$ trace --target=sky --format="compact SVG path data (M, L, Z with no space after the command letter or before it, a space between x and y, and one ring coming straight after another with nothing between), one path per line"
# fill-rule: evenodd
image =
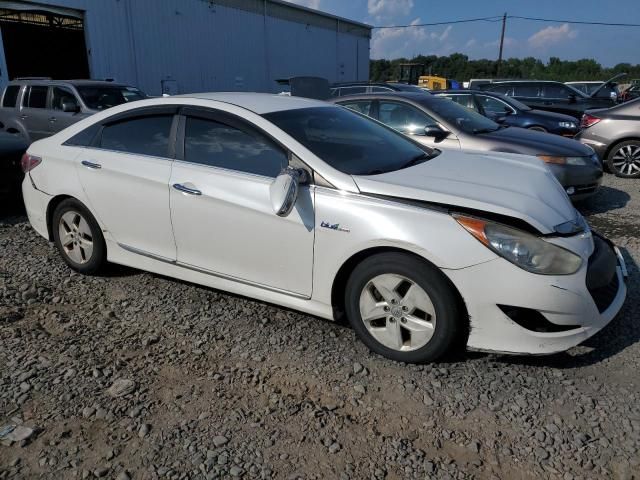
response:
M472 18L498 16L504 14L543 18L640 24L640 0L381 0L287 0L295 3L374 26L426 23ZM532 56L547 61L551 55L566 60L593 58L608 68L618 63L640 64L640 27L619 27L533 22L508 18L505 36L504 58ZM410 58L419 54L449 55L456 52L465 54L473 59L484 58L497 59L501 22L482 21L455 25L398 29L373 29L371 44L371 59L406 57Z

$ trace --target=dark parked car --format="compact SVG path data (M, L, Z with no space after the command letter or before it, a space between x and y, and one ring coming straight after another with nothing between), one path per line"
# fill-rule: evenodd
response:
M14 193L19 190L23 175L21 168L21 158L27 149L28 144L22 136L0 131L0 194Z
M579 123L573 116L533 109L513 98L498 93L473 90L446 90L434 92L434 95L441 95L451 99L465 107L470 108L495 121L502 124L571 137L579 132Z
M336 98L331 101L376 119L387 125L413 137L416 141L432 147L476 150L534 155L545 162L561 183L570 197L575 200L585 198L595 193L602 180L602 165L592 149L574 140L555 135L499 124L442 96L400 92L391 94L373 94Z
M598 96L597 91L589 96L574 88L561 82L549 81L540 81L518 80L491 83L479 86L481 90L498 93L513 97L532 108L566 114L579 119L586 110L597 108L609 108L617 103L612 98Z
M408 92L429 93L429 91L423 88L413 85L395 82L380 82L376 83L370 82L350 82L348 83L337 83L330 86L331 92L331 96L336 97L361 94L372 93L399 92L403 91Z
M606 163L611 172L621 177L634 178L640 177L640 98L608 109L588 111L584 115L581 122L582 130L575 138L594 149L602 160Z

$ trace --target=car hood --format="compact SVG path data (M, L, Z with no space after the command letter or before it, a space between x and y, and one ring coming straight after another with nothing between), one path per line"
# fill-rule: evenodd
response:
M496 144L502 144L505 148L510 147L515 149L519 148L525 151L513 152L515 153L522 153L556 155L563 156L591 156L593 153L589 148L577 141L557 135L525 129L517 127L507 127L491 132L483 133L475 135L475 138L489 140Z
M542 233L554 233L554 227L577 219L577 213L562 187L543 162L534 157L524 155L468 151L444 150L436 157L413 167L387 173L368 176L353 176L354 180L362 193L421 201L494 213L524 220Z

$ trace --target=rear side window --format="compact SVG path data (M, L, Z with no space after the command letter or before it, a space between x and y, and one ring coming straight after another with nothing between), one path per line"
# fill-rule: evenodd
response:
M570 94L575 93L567 87L563 85L549 84L544 85L544 97L549 98L555 98L564 99L568 98Z
M379 86L372 86L371 88L371 92L374 93L382 93L395 91L391 88Z
M272 141L260 133L249 130L241 130L232 126L212 120L193 117L187 117L184 145L184 160L189 162L271 177L276 177L288 164L287 153Z
M155 115L123 120L115 123L104 125L99 145L103 149L160 157L168 157L169 138L173 119L173 115Z
M100 130L101 127L100 124L94 124L89 127L81 131L72 137L67 140L64 145L70 146L74 146L87 147L92 145L93 141Z
M513 95L513 87L509 85L498 85L494 86L489 86L485 89L489 91L507 95Z
M3 98L2 105L4 107L8 107L12 108L16 106L16 102L20 87L17 85L11 85L6 88Z
M363 94L367 92L367 87L365 86L351 86L349 87L341 87L340 90L340 96L348 95Z
M539 94L539 87L536 85L519 84L514 86L514 91L513 95L523 97L537 97Z
M371 116L371 109L372 101L355 101L353 102L347 102L341 103L341 105L364 115Z
M31 86L27 87L27 91L23 102L23 106L30 108L39 108L41 109L46 108L46 103L48 88L47 86Z

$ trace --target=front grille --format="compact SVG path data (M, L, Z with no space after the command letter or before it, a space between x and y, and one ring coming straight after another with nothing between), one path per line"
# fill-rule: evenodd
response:
M619 285L618 275L617 274L613 276L611 281L606 285L598 288L590 289L589 291L600 313L606 310L612 303L618 291Z

